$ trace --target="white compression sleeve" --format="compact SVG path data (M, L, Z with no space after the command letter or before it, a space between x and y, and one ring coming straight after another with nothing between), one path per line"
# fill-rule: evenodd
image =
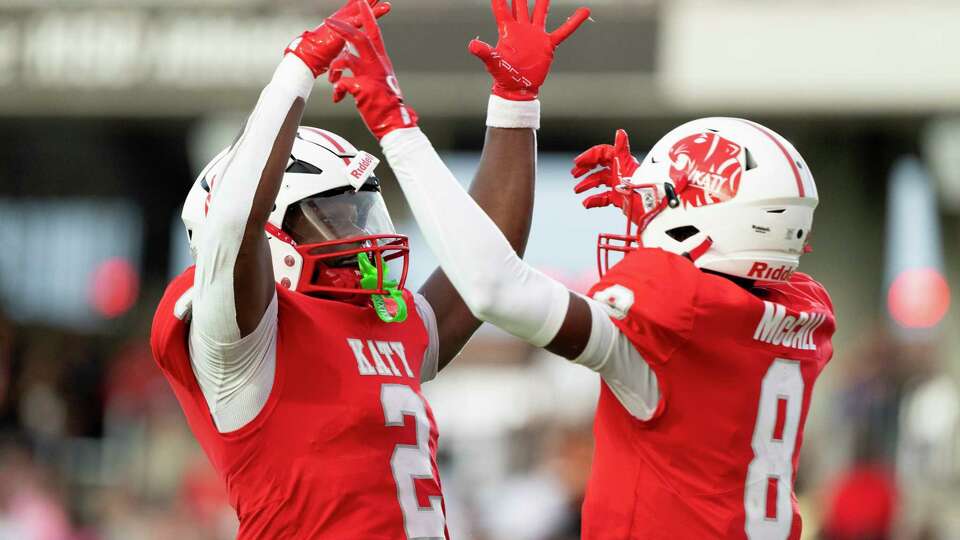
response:
M269 397L275 366L275 342L277 319L275 296L254 333L241 340L236 314L234 291L234 267L262 172L284 121L297 98L308 99L315 79L304 63L294 55L286 55L262 93L239 138L223 160L218 177L213 181L210 205L204 226L199 232L190 335L190 346L193 368L218 428L223 432L237 429L254 418Z
M261 175L281 127L297 97L307 98L314 82L313 75L303 62L293 55L286 55L270 83L265 87L255 108L249 117L240 136L220 166L220 173L211 186L212 194L204 226L199 232L193 313L193 328L222 343L236 342L240 337L236 316L233 282L234 267Z
M381 142L386 156L398 180L422 232L446 274L476 317L493 324L538 347L546 346L556 335L566 315L570 293L565 286L532 268L520 259L495 224L460 185L439 157L426 137L417 127L392 131Z
M273 385L276 363L276 339L278 328L278 298L274 296L257 328L250 334L233 343L224 344L213 341L198 332L190 332L189 348L193 371L206 400L211 415L218 430L223 433L237 430L255 418L268 400Z
M625 335L614 325L603 305L591 299L583 297L590 307L592 321L589 341L580 356L572 361L599 373L610 389L627 411L640 420L648 420L654 413L659 403L660 394L656 375L649 365Z

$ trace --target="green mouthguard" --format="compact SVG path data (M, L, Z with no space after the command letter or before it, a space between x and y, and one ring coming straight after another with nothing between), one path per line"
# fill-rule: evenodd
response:
M382 288L387 291L388 295L381 295L377 294L371 295L371 302L379 318L385 323L400 323L405 321L407 317L407 306L402 292L398 288L398 283L394 280L388 280L389 268L383 263L383 275ZM361 276L360 287L366 290L377 290L379 278L377 267L371 263L367 253L360 253L357 257ZM391 302L395 305L395 309L391 310L387 302Z

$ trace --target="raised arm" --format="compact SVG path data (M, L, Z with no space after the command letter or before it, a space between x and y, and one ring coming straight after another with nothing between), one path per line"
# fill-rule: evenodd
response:
M589 15L587 10L581 9L565 24L552 35L545 30L549 1L538 0L531 18L526 0L515 0L513 11L509 10L505 0L493 0L493 13L498 26L499 42L495 48L478 40L471 42L470 51L484 62L494 81L488 112L486 141L478 170L470 189L470 195L501 233L511 250L523 254L529 233L533 206L534 183L536 178L536 132L540 116L539 89L547 78L556 47L574 32ZM331 78L337 85L339 96L348 91L358 97L359 107L372 131L384 142L384 149L390 156L385 137L395 129L410 128L415 124L381 121L371 105L381 102L371 97L376 86L371 79L377 76L393 77L392 68L375 25L370 25L366 35L344 28L345 37L356 42L362 58L348 57L331 70ZM437 269L419 291L438 314L439 348L439 366L440 370L456 355L481 324L442 269ZM357 64L371 66L362 62L363 50L381 57L384 70L375 76ZM341 79L337 69L349 66L355 77ZM359 45L369 39L370 47ZM387 124L393 129L376 129ZM391 88L390 97L398 95Z
M500 230L518 255L523 256L529 234L533 208L537 150L536 137L540 115L539 90L549 74L556 46L572 33L590 14L582 9L576 17L554 36L546 33L549 1L541 0L536 2L533 18L529 18L527 0L515 0L513 13L508 8L505 0L495 0L492 6L498 32L498 42L495 48L475 38L468 49L483 62L494 80L488 111L486 139L479 166L468 193ZM438 322L440 341L440 370L457 355L481 323L472 313L441 268L433 274L420 291L437 311L445 314Z
M264 228L280 187L303 111L316 77L325 72L345 43L325 25L306 32L291 43L272 79L262 92L256 105L231 149L220 158L209 186L211 191L207 216L198 243L192 328L210 341L221 344L233 343L253 332L261 322L275 294L274 278ZM333 15L334 19L358 23L356 6L351 3ZM375 7L380 16L390 10L388 4Z
M470 187L469 194L502 232L513 249L522 256L526 247L532 217L536 171L536 135L534 129L526 128L511 129L488 127L482 158L477 172ZM441 268L437 268L419 290L436 312L444 315L437 319L439 342L438 370L442 370L456 356L483 322L476 318Z
M358 54L336 60L330 74L336 85L334 99L341 99L348 92L355 96L366 123L379 139L420 227L459 298L441 297L440 319L461 314L448 312L462 302L474 317L496 325L530 343L562 355L599 373L627 410L639 419L650 419L659 404L659 390L655 373L610 320L606 305L573 294L565 286L530 267L520 259L515 248L493 219L465 192L416 125L416 115L405 105L377 28L368 15L363 32L338 24L332 27L354 45ZM529 193L525 190L513 192L496 184L491 170L491 176L480 178L480 202L487 191L501 203L511 202L496 198L501 193ZM586 19L588 12L581 10L549 38L554 46ZM499 154L487 153L487 162L497 155L526 159L514 147ZM534 20L545 20L546 2L537 2ZM505 0L494 0L494 10L505 10ZM342 78L338 71L349 67L354 77ZM486 153L500 140L488 139ZM531 174L518 172L516 177L522 181ZM517 21L524 16L522 11L514 11ZM577 165L586 165L589 159L580 159ZM585 155L593 160L595 150ZM598 158L594 166L605 165ZM477 323L470 321L469 332ZM441 282L431 284L441 289Z
M282 61L233 147L222 159L223 168L211 184L211 195L205 225L199 232L194 292L193 330L218 343L232 343L251 333L261 320L275 293L272 268L263 230L272 202L276 197L304 106L313 82L309 69L295 56L287 56Z
M657 378L649 365L610 319L610 305L576 295L555 280L537 271L522 261L493 222L462 188L418 128L397 130L387 135L382 142L387 158L395 172L419 225L447 275L474 317L491 323L532 344L563 356L600 374L626 410L642 421L655 415L660 398Z

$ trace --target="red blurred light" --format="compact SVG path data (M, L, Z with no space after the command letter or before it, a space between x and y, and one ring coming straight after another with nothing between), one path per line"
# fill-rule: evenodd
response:
M907 328L930 328L939 323L947 313L950 303L950 289L946 280L937 270L929 268L919 268L902 271L894 280L889 289L887 300L889 313L896 322Z
M122 258L113 258L105 261L99 265L93 273L90 288L90 302L94 310L106 318L111 319L121 316L132 308L135 303L139 293L139 275L130 262Z

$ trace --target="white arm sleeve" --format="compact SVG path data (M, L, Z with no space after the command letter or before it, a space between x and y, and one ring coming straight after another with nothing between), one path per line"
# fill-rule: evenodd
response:
M421 366L421 382L427 382L433 380L438 374L439 344L438 328L435 313L426 298L419 294L414 294L415 306L418 314L423 322L429 338L428 346L424 354Z
M495 224L464 190L437 154L424 134L417 127L392 131L381 142L386 156L397 178L422 232L444 271L471 311L478 318L491 323L539 347L543 347L555 337L566 314L570 294L565 286L535 270L520 259Z
M252 333L233 343L219 343L208 338L201 333L190 331L189 348L193 371L206 400L211 415L218 430L223 433L237 430L256 418L268 399L273 385L276 363L277 299L275 295L257 328Z
M538 347L544 347L555 338L567 314L570 292L564 285L532 268L520 259L495 224L464 190L436 153L426 136L417 127L393 131L381 140L385 154L397 178L421 230L443 269L473 314ZM648 418L655 409L659 396L655 377L647 364L614 325L599 303L589 301L593 320L591 336L585 351L576 361L600 373L630 412L639 418Z
M193 369L218 429L222 432L232 431L246 424L257 415L269 396L274 374L277 321L277 300L275 294L255 332L241 339L237 322L234 292L234 267L262 173L284 121L297 97L307 99L314 84L314 77L304 63L294 55L286 55L262 93L239 138L224 159L219 178L214 179L211 186L212 194L204 226L199 232L189 346Z
M610 389L627 411L640 420L647 420L651 418L658 407L660 396L656 375L649 365L625 335L621 333L611 320L608 313L602 304L594 300L584 297L591 310L591 331L588 343L580 356L572 361L599 373Z

